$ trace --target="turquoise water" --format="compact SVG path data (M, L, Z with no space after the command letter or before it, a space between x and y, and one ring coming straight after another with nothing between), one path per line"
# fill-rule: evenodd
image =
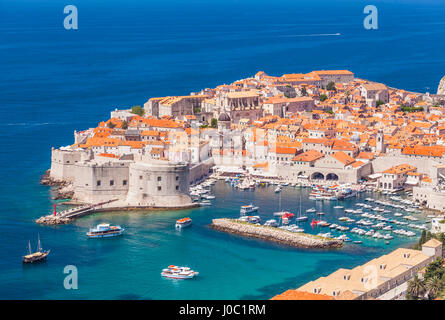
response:
M341 267L353 267L400 246L409 245L414 240L398 236L387 246L384 241L365 237L363 245L347 244L341 249L325 250L297 249L252 239L248 239L215 231L209 228L212 218L239 217L240 205L252 203L260 207L259 214L264 221L273 217L272 213L279 209L279 194L274 193L274 186L259 188L254 191L238 191L225 182L219 182L212 188L216 198L213 206L184 211L166 212L130 212L100 213L79 219L71 225L38 228L44 245L52 250L47 262L40 265L22 267L17 253L13 268L1 277L3 284L0 295L15 298L19 297L53 299L65 298L88 299L94 298L105 299L267 299L289 288L295 288L313 279L330 273ZM298 201L301 193L303 211L314 206L327 214L322 218L331 222L338 222L337 218L346 214L342 211L333 209L334 203L307 200L309 189L298 189L285 186L281 195L282 209L298 212ZM106 239L88 239L85 234L89 227L101 222L110 222L127 228L123 237ZM159 272L169 264L187 265L201 273L195 280L186 281L163 279ZM68 264L77 266L79 277L79 290L65 290L63 286L63 267ZM175 220L187 216L193 218L193 225L189 228L179 231L174 228ZM309 213L310 220L299 224L309 233L328 232L328 228L311 228L310 221L314 215ZM365 192L361 197L341 202L347 209L371 194ZM32 222L23 220L23 225L27 226Z
M181 95L253 75L261 69L272 75L321 69L350 69L360 77L383 82L391 86L422 92L435 91L445 69L444 1L372 1L379 9L379 30L368 31L363 28L363 9L368 1L352 0L329 1L325 0L298 1L286 0L266 1L262 0L162 1L134 0L75 0L79 13L79 30L67 31L62 28L64 0L0 0L0 146L0 298L23 299L56 298L265 298L341 267L352 267L399 245L396 240L389 246L372 242L363 246L346 248L341 251L315 252L285 248L252 240L246 240L209 230L207 226L212 217L236 215L240 205L252 201L261 206L261 214L275 211L278 205L273 191L259 190L254 193L234 193L218 185L216 206L185 213L173 212L103 214L78 220L75 224L53 228L36 225L32 220L52 210L50 189L39 185L39 177L50 165L50 149L73 143L73 131L96 126L99 121L108 119L111 109L144 103L150 96ZM35 241L38 232L51 253L47 264L23 268L20 260L29 239ZM105 220L126 226L125 237L97 241L87 240L84 233L91 225ZM171 263L188 264L202 273L195 281L173 282L159 278L160 269ZM72 263L79 268L79 291L63 290L63 267ZM173 227L174 220L188 214L195 220L193 227L178 234ZM299 195L287 188L283 193L283 205L295 206ZM321 36L337 33L341 36Z

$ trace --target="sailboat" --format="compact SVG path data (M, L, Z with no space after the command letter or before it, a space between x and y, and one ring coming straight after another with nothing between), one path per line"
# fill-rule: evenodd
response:
M297 222L302 221L308 220L308 217L306 216L302 216L301 213L301 193L300 196L299 209L299 213L297 218L296 219Z
M23 257L23 263L29 263L40 262L45 261L50 252L50 250L46 250L46 251L42 249L40 240L40 236L38 234L38 240L37 251L33 253L31 248L31 244L29 240L28 245L28 254L24 256Z
M281 194L280 192L279 199L279 210L278 212L274 212L273 215L276 216L282 216L285 212L281 210Z

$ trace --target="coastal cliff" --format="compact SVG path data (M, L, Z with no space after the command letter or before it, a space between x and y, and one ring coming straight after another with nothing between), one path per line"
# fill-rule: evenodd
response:
M273 242L296 247L305 248L317 248L322 249L342 247L342 241L337 239L325 238L313 235L301 233L295 233L277 228L261 226L246 223L231 219L226 219L213 219L210 227L216 230L247 237L260 239Z

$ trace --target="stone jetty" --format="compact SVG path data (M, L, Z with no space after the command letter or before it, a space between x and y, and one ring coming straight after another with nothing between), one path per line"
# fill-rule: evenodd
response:
M38 219L35 220L36 223L46 225L57 225L70 223L72 220L72 219L64 217L60 217L51 215L46 215L48 216L43 216Z
M223 219L213 219L210 227L216 230L247 237L260 239L268 241L301 248L318 248L322 249L342 247L342 241L340 240L328 238L302 233L295 233L282 229L264 226L256 225L231 219L221 218Z

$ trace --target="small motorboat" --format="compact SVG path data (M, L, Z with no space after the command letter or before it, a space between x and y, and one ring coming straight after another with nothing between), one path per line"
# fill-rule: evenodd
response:
M280 186L279 186L275 189L275 193L280 193L282 190Z
M185 218L183 218L176 221L175 227L179 229L181 229L190 226L192 223L192 219L187 217Z
M199 202L199 205L202 206L209 206L213 203L210 202L210 200L201 200L203 201Z
M362 244L362 241L361 240L357 240L352 242L355 244Z
M309 208L311 209L307 209L306 212L308 213L312 213L316 212L316 209L314 208Z

